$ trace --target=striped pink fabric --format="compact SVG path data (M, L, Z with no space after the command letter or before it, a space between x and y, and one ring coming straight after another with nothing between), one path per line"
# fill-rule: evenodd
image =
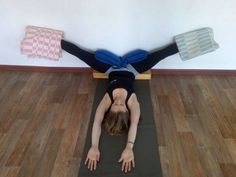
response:
M44 58L52 60L56 60L58 61L61 56L61 46L60 44L61 40L64 36L64 35L63 31L56 30L42 27L31 26L27 26L26 28L25 35L24 39L21 42L21 52L29 57L35 57Z

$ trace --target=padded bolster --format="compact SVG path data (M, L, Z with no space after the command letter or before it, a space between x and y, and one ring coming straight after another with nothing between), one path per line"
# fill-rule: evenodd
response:
M110 52L106 50L97 50L95 53L95 57L97 60L110 65L113 66L120 66L120 60L119 56L116 55L111 52Z
M122 57L116 55L109 51L105 50L97 50L95 53L95 58L100 61L104 63L108 64L114 67L115 68L120 68L125 67L129 64L135 63L143 60L147 58L148 54L148 52L143 50L139 50L141 49L130 52L128 53Z
M129 52L129 53L123 56L123 59L126 61L128 61L126 62L130 64L135 63L141 61L147 58L148 54L148 52L144 50L139 49L132 52Z

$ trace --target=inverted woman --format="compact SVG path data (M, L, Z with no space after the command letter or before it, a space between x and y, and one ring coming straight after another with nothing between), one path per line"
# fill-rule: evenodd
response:
M137 129L140 118L140 105L136 94L133 85L136 75L144 72L150 69L160 61L167 57L175 54L179 52L176 43L173 43L155 52L149 52L142 50L137 50L129 53L123 57L119 57L108 51L102 50L92 52L82 49L73 43L65 40L61 40L61 45L62 49L82 60L92 68L97 71L107 74L109 83L105 94L97 107L93 124L92 133L92 141L91 148L89 149L85 163L90 170L95 170L100 157L99 145L99 141L101 133L101 129L103 126L109 135L122 135L127 134L127 144L117 162L122 162L122 171L130 171L132 167L135 167L133 148L137 132Z

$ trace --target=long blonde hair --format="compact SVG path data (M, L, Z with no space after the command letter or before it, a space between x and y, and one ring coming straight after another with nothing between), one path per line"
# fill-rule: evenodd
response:
M102 124L103 126L108 133L108 134L113 135L123 135L128 134L129 129L130 125L130 116L128 111L124 112L120 111L116 112L109 110L105 115Z

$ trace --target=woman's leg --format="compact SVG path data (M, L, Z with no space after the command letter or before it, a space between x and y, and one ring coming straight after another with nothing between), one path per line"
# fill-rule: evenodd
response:
M95 59L95 55L94 54L84 50L80 48L74 44L65 40L62 39L61 42L61 48L71 54L77 57L83 61L87 64L92 68L97 71L104 73L112 66L105 63L103 63Z
M160 61L165 58L172 55L177 53L179 52L177 47L176 43L174 43L168 46L163 49L148 54L147 59L141 61L136 63L131 64L135 69L137 71L140 73L144 72L150 69Z

